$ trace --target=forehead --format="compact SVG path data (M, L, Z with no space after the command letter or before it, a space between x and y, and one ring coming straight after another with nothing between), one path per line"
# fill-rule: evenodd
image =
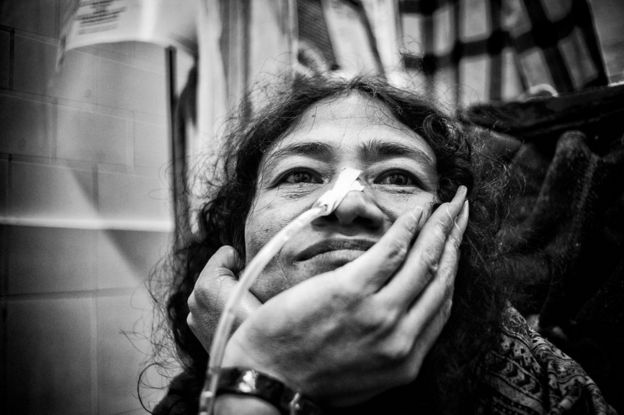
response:
M358 92L353 92L347 95L322 100L305 110L297 122L291 128L286 135L275 144L273 151L288 145L311 140L323 142L336 146L350 145L355 146L360 142L371 139L385 141L392 141L407 146L416 147L427 155L434 162L435 156L432 149L422 137L395 118L386 104L371 97Z

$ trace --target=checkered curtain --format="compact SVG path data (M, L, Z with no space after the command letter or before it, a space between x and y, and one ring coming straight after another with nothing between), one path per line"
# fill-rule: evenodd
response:
M542 90L561 93L607 84L607 77L593 24L592 13L586 0L297 0L299 34L299 62L305 67L320 70L332 70L343 77L359 73L385 74L392 83L422 92L453 109L477 102L512 100L525 93Z
M593 86L608 85L607 77L593 23L591 11L586 0L450 0L444 1L402 0L399 5L403 29L404 61L406 70L423 85L428 94L452 105L463 106L476 102L510 100L524 93L539 90L570 92Z

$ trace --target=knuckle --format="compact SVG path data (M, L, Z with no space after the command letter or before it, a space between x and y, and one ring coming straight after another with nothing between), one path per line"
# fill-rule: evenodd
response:
M363 307L356 315L359 324L365 332L370 333L374 336L384 339L392 332L397 325L399 313L390 308L385 308L381 305L372 303L370 307Z
M210 263L221 262L226 258L227 258L236 254L236 253L235 249L231 246L227 245L224 245L219 248L208 261Z
M438 271L438 256L436 251L430 248L428 248L423 252L422 256L422 260L424 264L428 269L434 273Z
M195 310L199 309L201 305L209 304L211 301L211 294L217 291L204 286L196 286L189 297L187 302L190 309L191 305L191 301Z
M397 261L402 261L405 257L407 255L408 249L407 245L400 240L396 239L390 243L388 248L387 259L392 262Z
M408 383L414 380L418 375L422 366L423 358L422 353L417 353L416 355L411 357L410 362L404 366L405 369L403 375L403 379L404 383Z
M393 330L397 325L399 319L399 315L398 311L391 308L387 308L383 313L375 313L378 317L377 326L383 333Z
M190 312L187 316L186 321L187 324L193 333L194 332L196 331L196 325L195 320Z
M360 312L356 313L356 320L358 325L362 328L364 332L371 333L375 333L380 332L385 325L385 320L382 313L371 313L364 310L360 310Z
M357 305L362 298L363 294L361 286L361 278L333 278L332 280L335 284L335 289L330 292L332 304L340 304L344 307L353 307ZM347 268L350 264L346 264Z
M224 255L232 255L236 252L234 248L232 246L228 245L224 245L219 248L217 252Z
M189 311L197 310L198 306L198 304L195 293L193 291L187 300L187 304Z
M388 364L401 364L409 357L412 347L412 339L407 338L405 335L397 335L385 344L381 351L381 359Z

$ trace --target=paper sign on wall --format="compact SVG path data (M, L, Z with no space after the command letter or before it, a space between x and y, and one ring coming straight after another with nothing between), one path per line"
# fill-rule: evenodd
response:
M95 44L128 41L142 41L180 48L191 54L195 54L197 49L196 22L198 1L190 0L74 0L73 5L68 8L68 12L65 18L61 38L61 47L62 51Z

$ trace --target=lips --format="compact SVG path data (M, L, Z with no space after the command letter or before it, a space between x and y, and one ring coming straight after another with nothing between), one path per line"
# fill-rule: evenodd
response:
M296 260L301 261L307 260L317 255L329 252L343 250L366 251L376 242L363 239L327 239L316 243L306 248L297 255Z

